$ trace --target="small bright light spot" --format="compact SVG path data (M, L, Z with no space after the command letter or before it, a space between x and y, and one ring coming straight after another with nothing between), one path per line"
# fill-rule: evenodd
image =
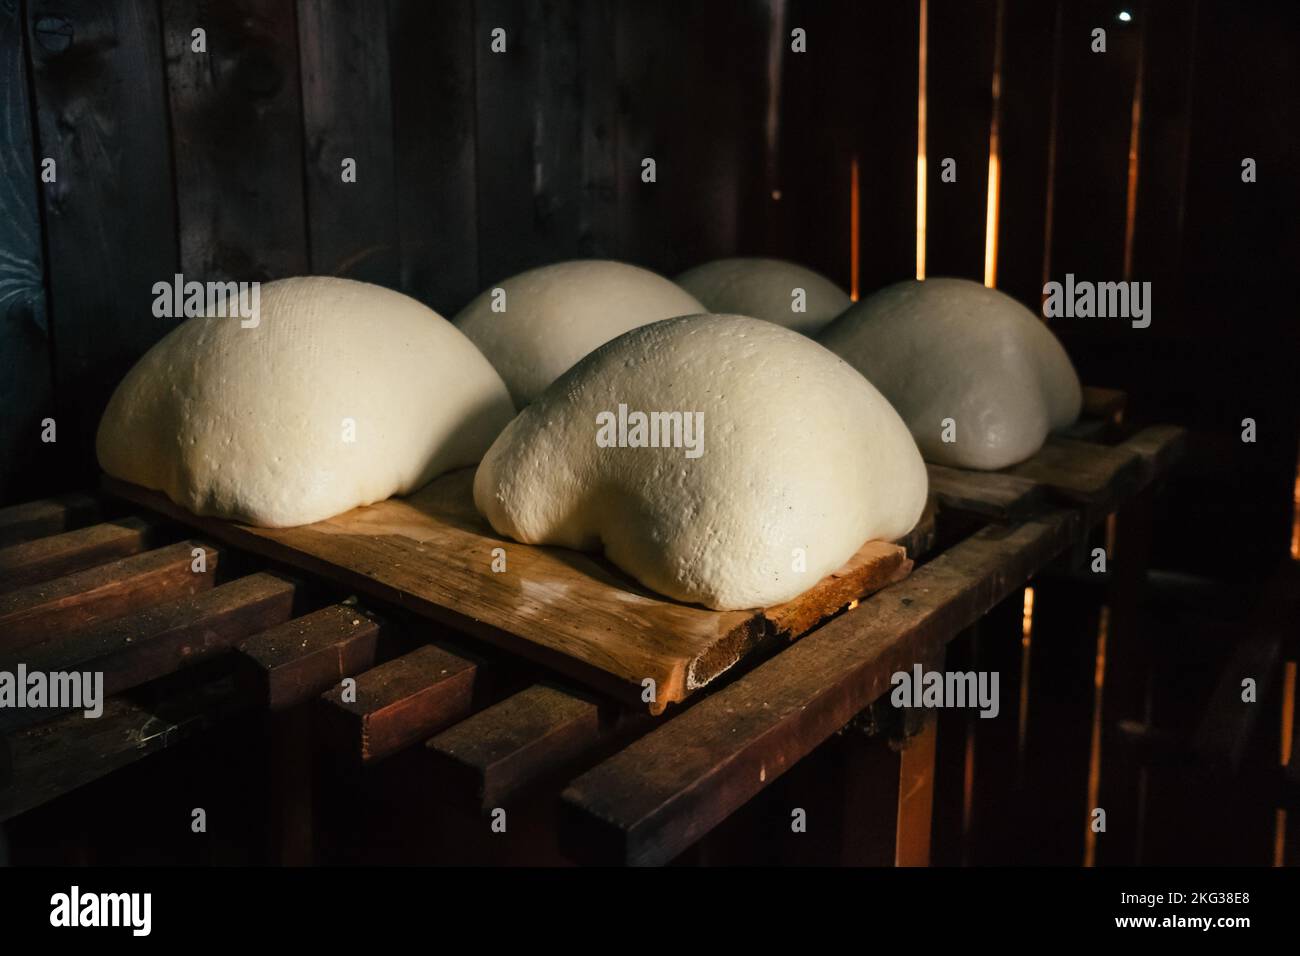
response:
M782 192L778 189L772 190L771 195L772 200L776 201L780 201L782 197Z
M1118 15L1118 19L1123 22L1128 22L1132 20L1131 12L1125 11L1121 11Z

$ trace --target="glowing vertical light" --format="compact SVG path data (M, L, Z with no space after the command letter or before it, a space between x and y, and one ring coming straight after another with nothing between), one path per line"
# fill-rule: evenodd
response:
M996 284L997 258L997 242L1000 196L1000 98L1002 59L1004 1L999 0L996 10L994 54L991 85L991 104L990 137L987 184L984 268L984 285L992 289Z

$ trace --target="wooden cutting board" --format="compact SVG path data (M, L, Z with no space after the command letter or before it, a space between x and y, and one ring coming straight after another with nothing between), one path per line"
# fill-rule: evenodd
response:
M205 532L214 539L302 569L357 591L392 603L512 651L656 714L708 683L762 645L795 638L851 602L905 577L913 566L904 546L876 541L866 543L847 564L792 601L773 608L722 612L679 603L650 592L601 558L565 549L523 545L496 535L472 506L472 467L444 475L408 498L394 498L310 525L286 529L264 529L191 514L157 493L106 477L104 483L108 492ZM505 549L506 571L492 571L493 550ZM654 680L654 700L643 701L647 679Z

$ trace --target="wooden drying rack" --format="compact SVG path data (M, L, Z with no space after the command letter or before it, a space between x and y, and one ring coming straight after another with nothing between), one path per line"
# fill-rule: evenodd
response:
M263 713L276 764L272 817L291 820L274 852L280 862L308 862L317 856L312 807L329 801L342 776L413 758L424 793L405 797L422 805L429 794L478 816L522 804L572 859L654 864L677 858L812 751L866 712L889 688L890 674L919 662L941 665L947 643L1060 555L1079 551L1091 529L1155 482L1182 452L1183 430L1159 425L1121 437L1122 393L1087 388L1084 417L1068 436L1054 436L1034 459L1000 473L981 473L931 466L931 522L906 542L917 567L908 577L855 582L863 597L857 607L816 623L850 598L840 591L776 642L754 643L732 671L657 718L597 681L551 655L517 655L518 643L474 640L486 634L461 613L429 615L382 588L342 588L315 563L295 561L291 546L263 549L248 534L223 543L208 534L219 527L169 508L145 511L110 494L75 494L0 510L0 669L103 671L109 699L99 720L33 711L9 711L0 727L0 820L9 819L239 715ZM926 712L908 713L892 730L894 757L873 770L873 787L895 791L887 862L927 863L936 729ZM356 678L356 703L343 703L340 682ZM314 751L330 758L323 773L302 755ZM206 570L191 570L196 547L205 549Z

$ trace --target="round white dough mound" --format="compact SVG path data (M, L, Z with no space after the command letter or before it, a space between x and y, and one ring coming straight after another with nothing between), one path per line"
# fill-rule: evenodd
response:
M514 413L503 383L487 361L453 325L414 299L381 287L339 278L300 276L262 285L259 325L243 329L240 318L190 318L164 337L132 368L113 394L99 427L97 448L100 464L110 475L158 491L194 513L229 518L269 528L302 525L418 488L443 471L476 463ZM354 441L346 441L347 419L354 422Z
M454 318L455 324L481 349L502 377L519 408L535 400L547 386L593 349L629 330L661 319L706 311L696 299L668 279L653 272L623 263L605 260L575 260L535 268L508 279L481 293ZM493 312L494 289L505 290L505 312Z
M787 261L759 258L731 258L710 262L693 268L677 277L676 282L701 301L709 311L751 316L769 321L808 335L814 335L852 304L849 295L829 279L807 268ZM793 292L797 287L805 291L804 312L793 311Z
M1081 385L1067 353L1045 324L1015 299L968 279L939 278L900 282L864 298L824 331L818 340L858 369L887 397L907 423L927 461L958 467L989 470L1010 466L1036 454L1050 431L1074 423L1081 409ZM943 442L944 418L955 422L955 442Z
M903 422L876 389L855 370L807 337L762 320L726 314L672 318L631 331L588 355L507 426L481 462L474 481L474 503L499 533L523 542L598 551L649 588L676 599L718 609L761 608L794 598L843 565L870 538L895 539L910 531L921 514L928 490L923 461ZM689 459L683 447L599 447L598 413L617 413L621 402L632 412L698 412L704 414L701 455ZM794 571L795 549L805 549L806 570Z

